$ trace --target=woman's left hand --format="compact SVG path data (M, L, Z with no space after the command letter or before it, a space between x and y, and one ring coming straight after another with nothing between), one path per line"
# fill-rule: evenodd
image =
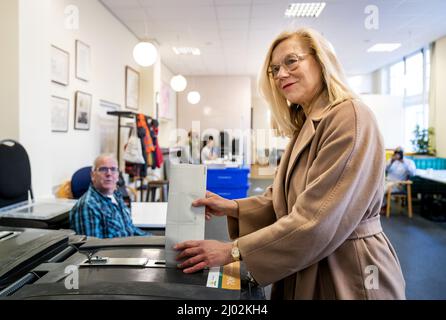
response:
M225 265L234 261L231 255L232 243L226 243L213 240L191 240L175 245L174 249L182 252L177 256L177 260L187 259L177 266L182 269L184 273L193 273L208 267L215 267Z

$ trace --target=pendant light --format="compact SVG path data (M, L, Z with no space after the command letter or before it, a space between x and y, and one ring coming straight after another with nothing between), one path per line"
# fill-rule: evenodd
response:
M188 93L187 99L190 104L195 105L199 103L201 99L201 96L199 92L195 91L192 91Z
M139 65L143 67L147 67L153 65L156 61L158 57L158 53L157 49L151 42L145 41L140 41L134 48L133 52L133 56L135 60ZM140 0L138 2L144 15L145 39L149 38L148 37L147 13Z
M143 67L147 67L152 65L156 62L158 55L156 47L151 43L149 42L143 42L145 41L138 43L135 47L133 51L133 56L135 60L139 65Z
M185 90L187 86L187 81L185 77L181 75L176 75L171 79L170 84L172 89L177 92L181 92Z

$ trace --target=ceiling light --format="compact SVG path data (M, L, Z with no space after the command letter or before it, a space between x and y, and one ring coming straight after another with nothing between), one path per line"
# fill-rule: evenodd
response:
M212 112L212 108L208 106L206 106L203 110L204 115L209 116Z
M201 99L199 92L195 91L189 92L187 99L189 103L194 105L199 103Z
M367 52L391 52L397 49L401 46L401 43L379 43L374 45L367 50Z
M178 55L193 55L197 56L201 55L201 52L199 48L189 47L172 47L173 51Z
M172 89L177 92L181 92L185 90L187 86L187 81L185 77L181 75L176 75L171 79L170 84Z
M135 47L133 51L133 56L135 60L140 66L147 67L152 65L156 62L158 55L156 47L151 43L149 42L139 42Z
M325 2L315 2L313 3L292 3L288 5L288 7L285 12L285 17L289 18L302 17L311 17L316 18L320 15L324 8L325 8L326 4Z

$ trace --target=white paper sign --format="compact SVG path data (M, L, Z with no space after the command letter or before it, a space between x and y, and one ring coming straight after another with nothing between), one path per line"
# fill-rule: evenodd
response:
M202 165L177 164L179 165L172 165L170 169L170 173L169 192L166 225L166 246L165 250L167 267L176 267L179 262L175 260L179 252L172 248L175 244L189 240L203 240L205 236L205 207L192 207L192 202L200 198L205 198L206 192L206 167Z

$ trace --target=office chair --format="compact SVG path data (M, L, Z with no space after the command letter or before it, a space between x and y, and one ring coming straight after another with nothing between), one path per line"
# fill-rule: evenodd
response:
M80 169L75 172L72 177L71 182L71 191L74 199L79 199L84 193L88 191L91 183L91 176L92 166L88 166ZM136 201L136 192L133 188L126 186L121 171L119 175L119 180L116 186L123 196L125 202L130 206L132 199L129 194L130 193Z
M91 183L91 174L92 168L93 167L89 166L88 167L84 167L76 171L73 175L71 181L71 188L72 194L74 199L78 199L88 190Z
M31 183L31 168L28 155L24 147L16 141L7 139L0 141L0 208L3 207L28 200L29 194L30 194L32 200L33 198Z

